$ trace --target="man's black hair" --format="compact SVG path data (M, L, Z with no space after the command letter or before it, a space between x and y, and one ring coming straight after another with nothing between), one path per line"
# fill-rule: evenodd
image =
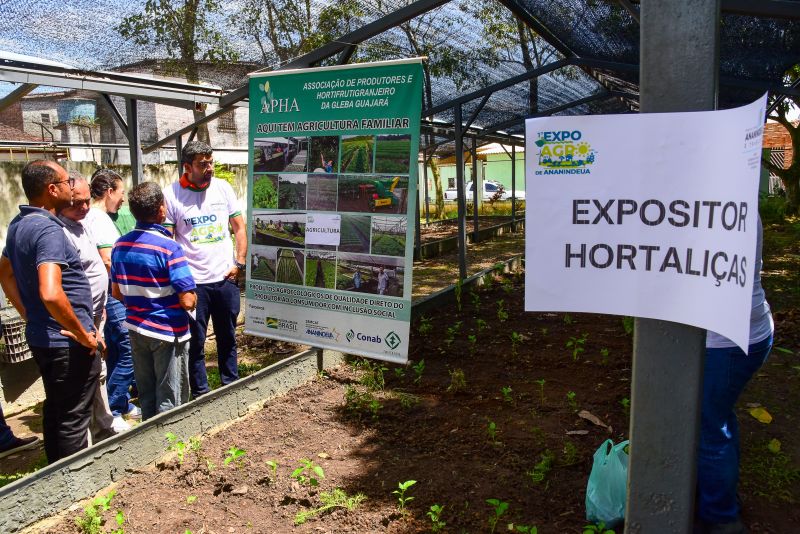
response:
M213 152L213 150L211 146L201 141L191 141L184 146L181 155L181 164L192 164L196 155L211 156Z
M128 194L128 201L131 212L139 223L146 223L157 222L159 211L164 202L164 197L161 189L157 183L153 182L144 182L133 187Z
M28 201L38 198L44 192L48 185L58 180L58 171L54 168L45 160L39 160L28 163L22 170L22 186Z
M123 178L116 172L107 168L101 168L94 172L90 180L90 185L91 195L94 200L98 200L104 197L107 192L117 190L119 182L123 182Z

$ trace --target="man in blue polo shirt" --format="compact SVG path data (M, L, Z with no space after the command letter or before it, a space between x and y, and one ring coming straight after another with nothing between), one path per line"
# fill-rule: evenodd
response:
M127 317L124 324L130 336L135 374L143 420L189 401L189 383L188 364L190 331L188 313L194 310L196 304L195 283L182 248L162 225L166 218L166 206L161 188L155 182L145 182L134 187L129 194L130 209L137 221L135 229L117 240L111 255L112 293L127 307Z
M91 417L91 405L100 370L100 363L97 353L98 342L93 321L91 287L85 274L77 251L64 234L62 223L54 214L71 203L74 181L60 165L50 161L36 161L26 165L22 173L22 186L29 203L20 207L20 214L9 224L6 246L0 259L0 284L8 298L26 321L26 339L41 373L46 396L43 412L43 430L46 456L50 463L74 453L88 445L88 429Z

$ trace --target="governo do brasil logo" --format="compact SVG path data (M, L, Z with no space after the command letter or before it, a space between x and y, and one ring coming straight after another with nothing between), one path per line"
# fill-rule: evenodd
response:
M566 130L562 131L546 131L538 132L538 139L534 142L538 149L538 168L535 172L538 175L565 174L591 174L590 166L596 162L596 152L585 138L580 130Z

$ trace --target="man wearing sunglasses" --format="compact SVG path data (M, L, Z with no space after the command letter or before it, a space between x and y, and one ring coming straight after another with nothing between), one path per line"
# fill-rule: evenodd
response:
M26 321L26 338L42 376L46 396L43 414L43 428L46 457L51 464L88 446L88 429L91 417L91 406L100 370L100 361L97 355L98 344L93 320L91 288L77 251L64 234L63 224L54 214L70 205L75 182L62 167L52 161L36 161L26 165L22 173L22 186L29 203L20 207L20 214L9 224L6 245L0 258L0 284L8 298Z

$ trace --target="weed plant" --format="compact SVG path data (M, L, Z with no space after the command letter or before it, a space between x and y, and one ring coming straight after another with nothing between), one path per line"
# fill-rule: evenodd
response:
M419 320L418 333L423 336L426 336L432 332L433 329L432 320L424 316L421 316Z
M495 533L497 525L500 519L505 513L509 506L509 504L498 499L487 499L486 502L492 509L492 514L489 519L488 524L489 522L490 530L491 534Z
M562 465L567 466L575 465L579 460L579 456L577 448L574 443L569 440L565 440L562 451Z
M582 534L615 534L615 530L607 529L605 523L601 521L597 523L585 525L582 530Z
M508 313L504 307L504 300L501 299L497 301L497 317L499 322L501 323L505 322L508 318Z
M414 382L416 385L420 384L422 379L425 368L425 360L423 359L416 364L412 366L412 371L413 369L415 375Z
M457 368L449 371L450 379L450 384L447 388L447 391L451 393L456 393L461 391L465 391L467 386L464 373L462 369Z
M577 396L575 392L574 391L570 391L566 393L567 402L570 407L574 412L578 412Z
M443 530L446 524L441 518L444 509L444 505L433 504L430 508L426 515L428 516L431 521L431 530L433 533L437 533Z
M320 500L323 506L306 511L297 513L294 520L295 525L300 525L304 523L311 517L317 514L321 514L336 508L341 508L350 511L355 510L367 497L363 494L359 493L351 497L339 488L335 488L332 492L320 492Z
M103 532L103 528L105 521L102 516L104 512L110 509L112 500L116 494L114 490L103 496L95 497L89 505L84 508L83 515L75 519L76 525L82 534L99 534ZM121 534L122 530L120 529L113 532ZM124 515L122 515L122 523L118 523L119 527L124 521ZM119 517L121 512L116 515Z
M525 473L530 479L533 484L540 484L546 480L547 476L551 470L554 458L554 455L549 450L545 450L541 456L541 460L530 470Z

